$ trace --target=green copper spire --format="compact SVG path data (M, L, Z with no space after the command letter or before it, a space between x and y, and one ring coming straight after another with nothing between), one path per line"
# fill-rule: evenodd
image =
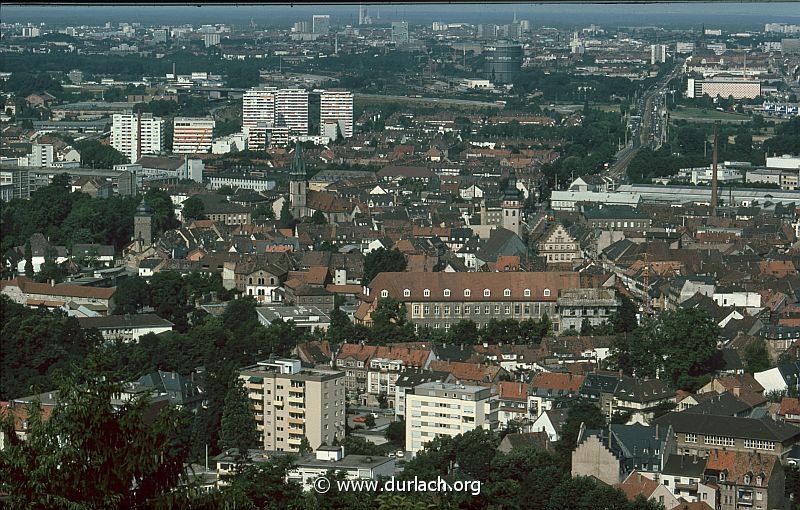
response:
M298 141L295 145L295 151L294 158L291 165L290 174L290 180L305 180L307 175L306 170L305 164L302 158L302 146Z

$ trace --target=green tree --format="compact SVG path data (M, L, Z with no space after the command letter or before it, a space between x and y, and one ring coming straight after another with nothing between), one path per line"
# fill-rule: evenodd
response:
M154 233L160 233L181 226L174 214L174 207L168 194L163 190L156 188L151 188L145 195L145 201L153 211L153 229Z
M561 431L561 438L556 446L556 450L564 463L565 468L569 468L571 461L571 453L576 448L578 434L582 423L586 428L597 429L605 427L606 423L605 418L598 406L590 402L578 400L572 403L567 412Z
M584 318L581 323L580 334L583 335L590 335L592 334L593 328L588 318Z
M745 367L748 373L754 373L763 371L769 369L771 366L769 355L765 341L760 338L750 343L745 349L744 358Z
M393 343L407 341L413 341L415 338L413 325L407 321L407 311L404 304L393 298L381 298L378 303L375 310L372 314L372 320L371 335L377 342Z
M452 325L448 333L448 341L457 343L468 344L477 344L480 340L478 327L474 321L467 319L462 319Z
M375 427L375 420L374 416L370 413L366 415L366 419L365 424L368 428L372 428Z
M299 454L302 455L308 454L313 452L313 448L312 448L308 439L305 435L303 437L299 446Z
M406 270L407 262L403 253L396 249L388 250L383 248L379 248L371 252L366 255L364 263L364 284L367 285L381 272L402 272Z
M399 421L391 422L387 428L384 433L386 439L391 442L395 444L400 445L404 444L405 440L405 421L401 420Z
M325 214L318 210L313 213L312 218L311 218L313 223L317 225L322 225L327 223L327 220L325 216Z
M280 213L279 221L281 228L294 228L295 219L291 211L291 206L289 198L285 197Z
M187 291L185 283L180 274L174 271L159 271L152 276L149 283L151 304L155 309L156 313L161 316L170 320L183 317L184 319L186 314L185 310L187 303Z
M136 162L130 162L127 157L109 145L105 145L96 140L87 139L82 141L75 142L74 147L81 155L81 162L83 166L92 168L111 169L115 165Z
M185 221L192 220L205 219L205 208L201 199L195 195L185 200L183 204L183 217Z
M258 434L254 417L254 411L246 390L241 379L236 377L234 382L230 384L230 388L226 396L221 420L220 439L220 446L224 449L237 449L241 458L246 457L248 449L258 447Z
M87 372L68 379L59 388L59 401L48 420L43 419L38 403L29 406L29 429L26 440L18 439L11 420L3 423L7 446L0 458L0 491L10 495L12 508L99 508L124 509L149 508L174 496L188 453L188 445L176 432L187 426L184 417L169 407L161 412L152 424L145 421L150 406L149 395L138 395L120 405L112 405L112 399L122 391L122 386L98 380L97 374Z
M148 284L144 279L138 276L133 276L121 280L114 295L115 307L113 313L117 315L126 314L137 314L144 306L148 306L150 301Z
M32 250L30 240L26 240L24 248L25 266L24 265L25 276L29 278L33 278L34 274L34 268L32 262Z

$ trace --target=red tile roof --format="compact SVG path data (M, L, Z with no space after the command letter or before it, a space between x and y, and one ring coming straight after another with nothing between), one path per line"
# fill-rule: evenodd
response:
M578 391L583 383L586 376L560 373L552 373L540 372L535 375L531 383L531 388L543 388L570 391Z
M506 371L498 366L475 364L471 363L439 361L430 362L430 370L445 372L451 373L455 378L461 382L469 382L483 385L490 384L496 381L500 374Z
M760 474L764 475L764 486L768 485L770 479L777 459L777 457L770 455L763 455L758 453L726 451L715 450L709 453L706 469L719 472L723 471L727 472L724 483L729 483L739 485L756 485L756 477ZM752 476L750 484L744 484L744 478L749 472Z
M436 273L414 272L399 273L385 272L377 275L369 285L372 295L379 296L382 290L387 290L389 296L404 301L468 301L472 302L495 301L556 301L560 290L566 288L580 288L580 274L571 272L499 272L485 273L481 272L457 273L435 272ZM450 291L450 298L444 296L445 289ZM407 298L403 293L407 288L410 294ZM510 296L503 296L506 289L510 291ZM424 296L426 288L430 293L429 297ZM525 290L530 290L530 296L525 296ZM487 289L490 295L484 296ZM464 295L468 289L469 296Z
M527 383L523 383L510 381L503 381L498 384L498 393L501 399L510 400L527 401L528 391L529 386Z
M53 285L46 283L37 283L26 277L17 277L10 280L6 280L0 281L0 291L4 290L8 287L19 287L21 291L29 295L55 296L83 298L110 299L116 291L116 287L105 288L101 287L91 287L66 283L61 283Z
M780 403L780 408L779 415L785 415L789 414L794 415L800 415L800 399L796 398L787 397L783 397Z

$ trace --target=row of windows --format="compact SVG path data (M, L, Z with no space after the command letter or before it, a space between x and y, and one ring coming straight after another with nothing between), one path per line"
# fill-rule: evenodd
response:
M443 289L443 297L451 297L451 289ZM380 294L383 298L389 297L389 290L383 289ZM502 292L504 297L511 297L511 289L506 289ZM404 289L403 294L404 297L411 297L411 289ZM430 289L423 289L423 297L430 297L431 293ZM490 297L491 293L490 289L483 289L483 297ZM531 289L525 289L523 293L524 297L531 297ZM550 289L544 289L543 294L546 298L552 295ZM471 297L471 289L464 289L464 297Z
M413 317L430 315L431 309L431 305L413 305ZM433 305L433 315L440 315L440 311L444 315L450 315L451 311L451 305L446 305L442 306L438 305ZM514 304L514 314L519 314L523 313L527 315L531 314L531 306L527 304L523 306L519 304ZM545 312L553 310L547 304L543 307L538 303L533 307L537 316L544 309ZM469 315L473 314L473 309L472 305L463 305L463 311L464 315ZM454 305L452 308L454 315L461 315L462 305ZM483 313L487 315L492 313L492 306L488 305L483 305ZM503 305L503 312L507 315L511 314L511 305ZM493 307L494 314L500 314L502 305L496 304ZM481 309L480 305L474 305L474 315L481 315ZM601 315L605 311L601 309Z

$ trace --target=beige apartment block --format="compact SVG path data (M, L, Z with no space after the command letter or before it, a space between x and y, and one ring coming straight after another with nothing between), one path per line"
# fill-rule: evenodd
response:
M260 362L240 370L240 375L254 409L257 427L264 449L272 451L298 451L303 437L307 438L310 445L315 450L324 444L332 446L334 439L342 440L345 434L345 397L344 372L330 370L301 368L300 360L280 358Z

